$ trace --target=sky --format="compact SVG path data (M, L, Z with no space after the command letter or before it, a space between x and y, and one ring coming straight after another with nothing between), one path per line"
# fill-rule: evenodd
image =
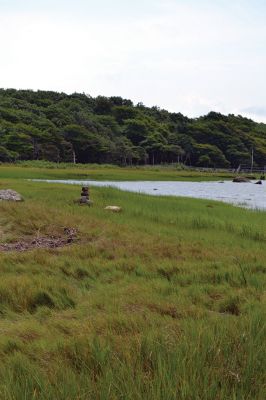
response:
M225 114L232 113L249 117L257 121L266 122L266 0L90 0L0 0L0 87L4 88L53 90L68 93L79 92L91 95L120 96L151 106L155 105L173 112L180 112L191 117L197 117L213 110Z

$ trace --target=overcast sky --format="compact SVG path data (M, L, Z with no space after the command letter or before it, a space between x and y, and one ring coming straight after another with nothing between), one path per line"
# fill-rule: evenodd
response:
M0 87L24 88L63 91L68 93L81 92L92 95L119 95L150 106L154 105L190 116L199 116L213 110L225 113L243 114L259 121L266 121L266 0L261 0L0 0Z

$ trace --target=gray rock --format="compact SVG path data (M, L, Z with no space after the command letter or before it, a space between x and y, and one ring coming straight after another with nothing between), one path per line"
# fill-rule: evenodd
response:
M5 189L7 190L0 190L0 201L4 200L9 201L14 201L16 202L23 201L23 199L21 195L17 192L13 190L9 189Z
M237 176L239 177L235 177L233 180L233 182L240 183L247 183L251 181L247 178L243 176Z

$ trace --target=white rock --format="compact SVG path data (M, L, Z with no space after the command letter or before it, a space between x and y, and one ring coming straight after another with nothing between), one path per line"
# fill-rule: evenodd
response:
M114 212L121 212L122 210L122 208L118 206L108 206L104 208L106 209L104 210L108 210Z

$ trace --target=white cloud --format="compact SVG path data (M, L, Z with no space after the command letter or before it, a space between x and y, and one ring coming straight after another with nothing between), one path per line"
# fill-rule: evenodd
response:
M150 105L156 104L162 107L196 116L214 109L225 113L245 111L251 104L265 104L266 82L264 78L266 63L266 56L263 50L266 42L266 30L262 15L255 15L247 5L241 8L239 2L220 2L227 5L222 7L206 1L165 1L154 3L150 2L150 14L147 6L142 14L139 2L137 15L129 13L133 8L124 6L125 19L120 13L117 17L114 8L112 16L108 19L105 12L102 18L99 11L95 15L95 8L90 12L89 7L81 9L79 14L76 7L73 19L70 18L69 6L66 13L50 10L19 12L3 12L0 17L0 49L1 53L0 74L0 87L8 87L42 89L71 92L76 91L89 93L93 95L120 95Z

